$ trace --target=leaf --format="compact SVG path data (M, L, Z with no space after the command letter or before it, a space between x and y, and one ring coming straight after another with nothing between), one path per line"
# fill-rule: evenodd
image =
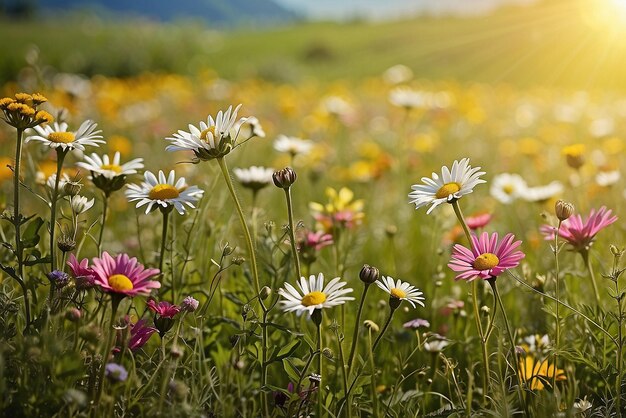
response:
M299 380L300 374L298 370L292 365L289 359L286 358L282 360L283 367L292 382L296 382Z
M0 264L0 269L13 278L17 280L20 280L14 268L9 266L6 266L2 264Z
M39 264L41 264L50 263L52 259L50 255L45 256L47 257L30 259L24 261L24 265L27 266L33 266Z
M40 242L39 230L44 223L44 220L40 217L35 217L28 225L24 231L21 241L24 248L31 248L36 246Z
M278 361L282 361L284 359L289 357L298 349L302 342L300 339L293 341L282 348L278 352L275 358L270 358L270 362Z

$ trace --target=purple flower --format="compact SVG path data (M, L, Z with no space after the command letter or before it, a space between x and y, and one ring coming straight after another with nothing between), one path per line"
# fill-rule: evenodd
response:
M130 336L128 344L128 348L132 351L135 351L143 347L154 333L157 332L157 329L149 326L145 323L148 321L142 319L138 321L134 324L130 324Z
M418 318L417 318L403 324L403 327L406 328L417 329L422 327L426 328L430 327L430 325L429 321L424 319Z
M199 301L192 297L193 296L188 296L184 298L184 299L181 303L180 307L182 311L191 312L193 312L197 310L199 306Z
M69 283L70 278L68 274L62 271L58 270L53 270L55 271L50 272L47 276L51 283L52 284L58 288L61 288L65 286Z
M126 380L128 376L128 372L123 366L116 363L107 363L105 367L105 376L112 381L117 382L122 382Z

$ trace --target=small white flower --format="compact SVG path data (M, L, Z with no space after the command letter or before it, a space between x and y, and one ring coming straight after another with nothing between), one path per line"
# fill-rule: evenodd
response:
M490 194L501 203L505 204L509 204L523 195L527 188L526 182L520 175L516 174L503 173L494 177L490 189Z
M377 286L386 292L392 297L401 301L405 300L415 308L417 304L424 306L423 302L425 299L422 292L417 288L411 285L407 282L403 282L400 280L395 281L391 276L381 276L381 278L376 281Z
M68 131L68 124L64 122L60 123L55 122L52 126L48 125L43 126L41 125L34 127L35 134L27 137L25 142L38 141L54 149L59 148L63 151L72 150L77 150L84 151L86 146L98 146L98 144L106 142L102 139L101 130L96 130L97 124L90 120L87 120L81 124L78 130L74 132Z
M149 171L144 172L145 181L139 185L135 184L129 184L125 194L130 202L137 201L136 208L147 205L146 214L160 206L165 209L169 206L173 206L181 215L185 213L186 209L185 205L195 209L195 203L203 196L203 191L196 186L187 186L184 177L179 178L176 182L174 169L169 174L167 179L163 171L159 171L158 177Z
M53 190L54 191L56 180L56 173L55 173L51 175L45 180L45 184L51 194ZM66 173L61 173L61 177L59 181L59 183L58 190L60 194L62 194L64 189L65 184L71 181L69 177Z
M621 176L620 172L617 170L611 171L602 171L597 174L595 178L597 184L603 187L608 187L613 185L617 183Z
M237 121L237 114L241 106L241 103L233 110L231 105L225 112L219 111L215 118L209 115L206 122L200 121L198 127L188 124L189 132L180 130L171 137L166 138L171 144L166 147L166 151L193 151L197 158L204 161L225 156L236 146L239 132L233 129L237 123L240 126L247 118L243 118Z
M433 353L437 353L440 352L449 345L450 345L450 341L441 335L437 334L432 334L430 338L425 341L423 345L425 351Z
M427 107L429 99L427 94L421 91L416 91L407 87L398 87L389 92L389 100L393 105L407 109Z
M283 135L279 135L274 144L274 149L279 152L283 152L291 154L293 156L301 154L308 154L313 147L313 143L311 140L303 139L296 137L292 137Z
M70 197L70 204L72 211L76 214L81 214L85 212L90 209L94 205L95 201L94 199L88 200L87 197L77 195Z
M253 190L258 190L272 183L272 176L274 172L274 168L268 168L262 167L252 166L246 169L238 168L233 169L233 172L238 181L244 186Z
M527 188L522 196L523 199L530 202L543 202L561 193L564 189L563 184L557 181L554 181L549 184L544 186L530 187Z
M280 301L285 312L295 312L299 315L306 312L310 315L317 309L331 308L331 307L343 304L348 301L354 300L355 298L343 295L353 292L353 289L343 287L348 283L340 281L339 277L334 278L324 287L324 275L320 272L317 277L315 275L311 275L308 280L303 276L298 283L299 291L289 283L285 283L283 288L279 289L279 293L284 299Z
M437 206L445 202L451 203L455 200L463 196L473 192L473 187L486 181L479 178L486 172L481 172L479 167L472 168L469 164L469 158L464 158L459 161L455 160L450 170L447 166L442 167L441 176L436 173L432 173L432 178L424 177L421 179L424 184L411 185L413 192L409 193L410 202L415 204L417 209L423 206L431 205L427 211L427 215Z
M231 136L237 136L237 131L239 134L242 138L249 139L253 137L265 138L266 135L259 121L256 117L252 116L241 120L235 124L231 131Z
M75 165L90 171L94 174L101 175L108 179L112 179L115 177L125 175L135 174L144 167L142 158L137 158L123 164L120 164L120 153L116 152L112 160L106 154L101 157L95 153L92 153L91 156L84 156L85 162L79 162Z
M590 410L593 406L592 402L588 401L586 396L582 399L580 399L573 404L574 408L576 411L581 413Z
M353 112L353 107L344 99L338 96L328 96L322 100L322 107L328 114L338 116L347 115Z
M397 84L404 83L410 80L413 76L413 71L408 67L402 64L398 64L391 67L386 70L383 74L383 78L387 83L392 84Z

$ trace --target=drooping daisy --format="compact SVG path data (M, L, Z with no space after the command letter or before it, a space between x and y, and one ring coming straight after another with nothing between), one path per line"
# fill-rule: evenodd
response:
M349 296L343 296L354 291L350 288L343 288L348 283L342 282L339 277L334 278L324 287L324 275L320 272L317 277L315 275L311 275L308 280L303 276L298 283L299 291L289 283L285 283L283 288L279 289L279 294L284 298L280 302L285 312L295 312L299 315L307 312L310 317L316 309L323 309L343 304L348 301L354 300L354 298Z
M526 182L520 175L516 174L503 173L495 176L491 184L490 193L495 199L504 204L511 204L516 199L523 196L528 186L527 186Z
M562 184L558 181L554 181L549 184L544 186L528 187L522 195L523 199L530 202L544 202L554 197L563 192L564 188Z
M577 251L587 251L592 244L597 234L603 229L617 221L617 216L612 216L612 210L608 209L604 206L597 210L592 209L588 217L584 221L579 214L575 214L563 221L559 230L559 236L564 239ZM546 240L554 241L556 230L557 229L549 225L542 225L540 230Z
M257 191L272 183L272 176L274 172L274 168L268 168L262 167L252 166L246 169L238 168L233 169L233 173L237 179L243 186L252 190Z
M130 202L137 202L136 206L137 208L147 205L146 214L160 206L164 209L170 207L174 207L182 216L185 212L187 206L195 209L195 203L203 196L203 191L196 186L187 186L184 177L179 178L176 182L174 170L171 170L167 178L163 172L159 170L158 177L148 170L144 174L145 181L139 185L135 184L129 184L125 194Z
M390 295L390 299L394 299L401 302L401 301L406 300L414 309L417 303L418 305L425 306L423 302L425 299L422 292L417 288L411 285L407 282L403 282L400 280L395 281L391 276L381 276L381 278L376 281L377 286L386 292Z
M498 243L498 233L489 234L485 232L478 237L472 235L472 245L470 250L462 245L458 244L454 246L452 257L447 267L458 273L455 280L464 280L471 281L478 278L485 279L496 277L508 269L516 267L519 263L521 259L525 257L525 253L515 250L521 245L521 241L514 241L514 235L509 233Z
M133 297L137 295L149 295L151 290L160 288L161 284L157 281L149 280L160 273L159 269L149 268L145 268L135 257L131 258L126 254L119 254L114 258L105 251L100 258L94 258L91 269L95 277L94 284L98 286L105 292L124 296Z
M238 130L240 136L245 139L248 139L254 137L265 138L266 135L259 121L256 117L252 116L241 120L234 125L233 130L235 134Z
M465 195L473 192L473 187L486 181L479 178L486 172L479 171L480 167L471 167L469 164L469 158L464 158L459 161L455 160L450 170L447 166L442 167L441 176L436 173L432 173L432 178L424 177L421 179L424 184L418 184L411 186L413 192L409 193L410 202L415 204L417 209L423 206L431 205L426 214L428 214L439 205L445 202L451 203Z
M313 148L313 142L310 140L291 136L279 135L277 139L274 142L274 149L279 152L287 153L294 157L301 154L304 155L308 154Z
M247 118L237 119L237 115L241 105L241 103L233 110L231 105L225 112L219 111L214 119L211 115L207 116L207 122L201 121L198 127L188 124L189 132L181 130L165 139L171 143L166 148L167 151L193 151L198 160L207 161L216 158L221 158L228 154L231 150L237 146L237 141L239 134L239 130L235 131L233 129L236 125L240 126Z
M64 122L60 123L55 122L52 126L48 125L42 126L42 125L33 127L35 134L27 137L25 142L38 141L49 147L54 149L61 148L62 151L70 151L76 149L81 151L85 151L85 146L96 146L106 141L102 140L101 130L97 130L97 124L89 119L82 123L77 131L68 131L68 124Z
M120 165L120 152L116 152L112 159L106 154L101 157L97 154L93 153L89 156L84 157L85 161L76 163L77 166L82 168L91 172L93 176L102 176L108 179L112 179L118 176L124 176L138 173L137 170L143 169L143 158L137 158Z

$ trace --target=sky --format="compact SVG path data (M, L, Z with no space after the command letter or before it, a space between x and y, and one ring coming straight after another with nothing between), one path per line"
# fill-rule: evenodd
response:
M504 4L511 3L531 3L536 0L387 0L383 1L379 0L273 0L277 3L312 18L334 19L367 18L376 20L397 18L407 14L432 13L446 13L477 14L484 13Z

